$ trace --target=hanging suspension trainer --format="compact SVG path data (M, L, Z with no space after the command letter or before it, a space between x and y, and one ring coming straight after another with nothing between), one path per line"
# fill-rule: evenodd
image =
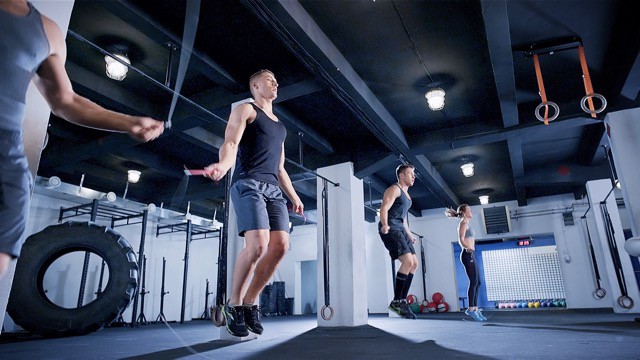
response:
M597 288L594 292L594 296L598 299L603 299L606 295L606 291L601 285L601 279L595 253L592 242L588 225L588 222L586 218L586 212L581 219L584 226L588 241L589 245L589 250L595 275ZM589 211L590 207L586 210Z
M95 293L98 298L102 293L102 289L104 277L104 272L106 264L106 263L103 259L102 261L101 268L99 278L98 287L96 292Z
M604 96L600 94L595 93L593 89L584 51L583 45L578 46L578 51L582 72L582 76L586 95L581 99L580 104L583 111L587 113L591 114L591 117L596 118L596 114L600 113L605 110L607 106L607 102ZM594 110L593 97L600 99L601 103L601 108ZM588 102L588 109L585 103Z
M187 218L186 225L185 252L183 260L184 262L182 290L181 312L180 315L180 324L184 324L184 320L186 307L186 298L187 294L189 262L190 252L190 246L192 241L193 225L191 220ZM188 209L186 214L189 214L189 209Z
M299 144L298 142L299 148L299 164L302 166L304 166L303 159L304 161L304 152L303 154L304 149L304 145L303 141L304 133L302 132L298 132L298 138Z
M323 178L322 203L322 212L323 224L322 228L323 250L323 270L324 292L324 305L321 310L321 317L326 321L333 319L334 311L330 304L330 283L329 260L328 217L327 219L328 211L328 180ZM329 312L327 315L327 309Z
M581 97L580 105L582 110L590 115L595 119L597 114L605 110L607 103L605 97L600 94L594 92L583 46L582 41L579 37L570 37L568 38L553 39L551 40L532 44L523 49L526 57L531 56L533 59L539 91L542 101L535 109L535 115L538 120L543 121L547 126L550 121L555 120L559 114L559 108L557 104L547 100L539 60L539 55L549 55L561 51L573 49L577 49L582 73L583 84L585 89L585 96ZM598 98L601 102L601 107L596 110L593 102L593 98ZM549 118L549 106L553 107L556 112ZM540 116L540 108L545 107L544 116Z
M534 54L533 59L540 96L542 101L535 109L535 115L538 120L543 121L545 125L549 125L549 121L553 121L558 117L559 113L559 107L555 102L551 102L547 100L547 98L541 71L538 56L538 54ZM549 106L553 107L555 111L551 118L549 118ZM545 108L544 112L544 116L541 116L539 112L542 107Z
M139 293L140 297L140 313L136 321L139 324L147 324L148 322L144 314L144 305L145 295L150 291L146 291L145 287L146 281L146 265L147 257L143 256L142 276L142 285Z
M425 300L427 299L426 282L426 269L425 252L423 244L423 237L422 235L418 235L420 243L421 259L422 276L423 288L423 299Z
M166 264L166 260L164 256L163 258L162 277L160 299L160 312L155 321L157 323L162 322L166 322L166 318L163 311L164 309L164 296L170 292L165 292L165 282Z
M228 234L228 230L230 206L229 205L230 197L231 175L227 174L225 177L225 188L223 208L223 222L219 236L218 271L217 277L216 300L215 304L211 308L211 315L212 321L215 326L220 327L225 325L225 320L222 313L222 309L226 301L227 279L227 256Z
M208 279L206 279L205 298L205 305L204 310L200 317L200 319L207 320L211 318L211 312L210 312L208 303L209 295L213 294L214 293L209 291L209 287L210 283Z
M612 222L610 217L605 198L605 200L600 203L600 208L605 226L605 230L607 241L613 264L616 276L621 293L617 300L617 302L622 308L629 309L633 308L634 304L633 299L628 296L626 281L622 267L617 245L615 239L615 233Z

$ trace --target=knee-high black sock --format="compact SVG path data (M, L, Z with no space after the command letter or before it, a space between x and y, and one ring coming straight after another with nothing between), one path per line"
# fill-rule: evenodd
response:
M394 296L394 300L400 300L404 298L403 293L406 281L407 281L407 277L408 275L397 272L395 282Z
M414 274L412 273L410 273L406 275L406 279L404 287L402 293L402 298L406 299L408 295L409 290L411 285Z

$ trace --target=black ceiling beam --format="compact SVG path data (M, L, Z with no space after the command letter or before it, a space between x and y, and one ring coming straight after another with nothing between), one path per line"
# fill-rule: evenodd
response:
M195 127L186 130L177 134L179 137L207 151L217 154L220 148L224 142L223 138L219 136L214 134L205 128L203 127Z
M182 43L182 39L167 30L134 5L128 2L122 1L104 1L99 4L104 7L125 22L132 25L143 34L156 42L160 46L166 47L168 40L178 47L177 53L179 54ZM219 65L206 55L196 49L192 49L189 65L194 67L197 71L214 82L233 92L239 92L245 89L236 82L235 82L229 74Z
M122 133L112 133L102 138L88 143L82 144L66 150L64 154L56 159L56 164L63 164L67 162L73 163L92 158L96 158L108 154L110 154L134 147L141 143ZM166 130L162 136L169 136L173 132L180 132L189 128L202 125L203 123L196 123L193 120L189 121L176 122L171 129Z
M237 95L227 94L223 99L219 91L214 91L215 94L196 95L194 102L198 104L203 104L208 110L215 111L211 108L218 108L249 97L251 93L244 91L246 87L238 82L219 65L212 60L206 55L194 49L190 61L190 66L194 66L197 70L225 89ZM133 24L140 31L150 37L159 44L164 44L169 40L179 47L182 41L133 5L122 1L112 1L101 4L111 12L128 23ZM305 142L323 154L333 153L334 150L329 141L307 126L291 114L276 108L276 114L285 117L287 127L295 126L294 132L302 131L306 136ZM281 102L323 90L322 83L313 80L296 83L279 89L279 97L276 102ZM208 105L212 96L215 100L215 106Z
M515 126L519 124L513 58L508 15L506 0L482 0L481 3L487 40L500 106L504 127L506 128Z
M506 0L482 0L481 5L489 50L504 127L510 128L519 125L519 116L518 112L513 59L509 20ZM524 169L522 153L521 137L508 138L508 146L513 178L518 178L524 176ZM526 190L516 187L517 200L520 206L526 206Z
M157 111L149 101L119 86L115 85L103 76L99 76L74 64L69 61L67 68L70 76L76 84L109 98L130 109L152 115ZM65 153L57 159L57 164L63 164L67 162L75 162L104 155L133 147L140 143L122 133L112 133L100 139L68 149ZM173 132L179 132L211 122L219 122L219 119L183 102L179 102L174 113L173 128L165 130L166 137ZM207 117L208 120L192 116L194 112Z
M399 165L399 160L397 155L391 153L386 156L382 158L378 158L375 160L361 161L354 163L354 176L360 179L370 176L378 171L389 167L393 165Z
M371 186L372 190L375 190L381 194L385 194L384 193L390 184L387 184L383 181L377 176L373 174L369 175L367 178L363 180L366 185L367 183L367 187ZM365 196L365 202L369 201L368 196ZM365 192L369 193L368 192L368 188L365 188Z
M148 97L142 97L137 94L127 90L105 76L87 70L71 62L67 62L66 67L71 80L75 83L93 91L107 98L113 99L119 103L135 111L149 116L153 116L160 119L167 116L168 107L160 111L157 104L150 103ZM213 125L226 125L226 121L213 113L209 112L205 108L201 109L184 101L178 101L173 116L172 122L176 124L186 117L196 116ZM190 127L181 126L181 128L186 129Z
M278 103L297 98L303 96L311 94L325 89L322 83L318 81L314 80L306 80L308 81L303 81L286 86L278 88L278 96L273 103Z
M604 134L605 129L604 124L600 123L601 124L592 124L584 127L581 136L576 156L578 163L586 166L596 162L595 156L598 152L599 147Z
M127 90L116 81L109 81L104 74L98 75L94 72L86 69L69 60L65 65L69 77L75 84L80 86L84 89L87 89L102 97L110 99L130 109L130 113L139 113L158 118L161 114L156 105L150 102L148 98Z
M222 97L220 91L216 90L192 97L193 101L212 111L221 107L226 107L234 102L239 101L251 96L246 90L246 86L241 84L237 81L219 65L212 60L206 55L194 49L190 61L190 66L194 66L199 72L208 77L214 82L232 93ZM151 38L159 44L164 44L169 40L178 46L181 44L181 40L143 12L138 9L133 5L122 1L112 1L101 4L115 15L119 17L129 24L134 24L137 29ZM307 135L304 141L323 154L333 153L334 150L329 141L289 113L281 113L285 110L275 108L275 112L281 116L286 116L286 127L295 126L295 133L301 131ZM277 103L323 90L324 88L320 82L313 80L301 82L280 88ZM213 100L214 104L208 104Z
M278 117L282 120L290 134L296 134L302 131L305 135L303 141L321 153L326 154L330 154L335 151L328 139L318 133L284 108L283 106L275 106L274 111ZM250 91L239 94L231 94L221 89L213 89L195 95L190 98L195 102L201 104L206 108L214 113L229 112L231 104L251 97ZM283 87L278 89L278 97L275 102L276 103L302 96L318 91L322 89L317 81L305 81Z
M328 139L318 133L312 128L308 126L302 121L283 107L279 106L274 108L274 111L279 118L283 123L287 129L289 136L293 136L298 137L298 133L301 132L304 134L303 138L303 142L309 145L321 153L327 155L335 152L335 150Z
M594 92L603 94L609 101L609 107L614 109L619 100L619 96L622 91L640 52L640 26L637 20L637 12L634 6L635 2L621 1L619 4L610 37L610 41L605 52L605 56L599 76L592 76L595 87ZM595 157L605 132L603 127L590 126L585 128L585 132L579 148L581 163L586 165L596 162ZM611 77L611 72L606 69L617 69L618 77Z
M624 84L621 92L622 96L623 96L632 101L636 101L638 97L640 90L640 53L639 53L630 71Z
M427 186L431 186L443 204L458 203L457 198L440 176L434 178L435 168L426 168L424 162L408 155L410 151L406 138L400 126L359 76L340 52L298 1L282 1L264 2L252 0L242 0L243 4L263 22L297 57L310 71L318 76L341 102L388 148L395 153L407 156L407 160L415 165L417 172L424 175L421 179Z
M216 111L223 109L229 109L230 104L252 97L250 91L245 91L238 93L232 93L223 88L214 88L189 96L193 101L202 105L209 110ZM273 103L279 103L324 90L323 84L315 80L306 80L286 86L282 86L278 88L278 96Z
M573 117L571 118L557 119L546 126L541 123L534 123L522 124L509 128L497 128L488 126L474 127L469 131L470 126L461 126L450 129L435 131L428 133L417 134L412 140L412 149L415 154L426 153L434 151L441 151L504 141L510 138L519 136L523 139L530 137L537 136L549 131L557 132L566 129L594 124L600 124L602 127L602 121L588 117Z
M516 196L519 206L526 206L527 204L526 189L517 185L514 179L521 177L525 175L524 168L524 164L522 152L522 140L520 136L509 138L507 142L510 156L513 177L514 181L514 185L516 190Z
M525 176L516 179L517 186L536 186L540 187L549 186L584 186L587 181L596 180L606 178L610 178L610 170L606 162L596 166L586 166L576 163L571 164L561 163L549 164L543 167L539 167L535 169L529 170ZM561 166L567 167L570 172L563 176L557 169Z
M308 180L304 181L296 181L293 185L296 191L308 197L313 199L317 199L317 181ZM315 178L315 175L310 173L303 173L298 175L303 175ZM295 177L295 174L292 178L292 182Z

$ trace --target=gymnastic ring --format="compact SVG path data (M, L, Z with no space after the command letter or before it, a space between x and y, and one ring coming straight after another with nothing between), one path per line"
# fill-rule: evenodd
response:
M628 296L622 295L619 298L618 296L617 302L622 308L629 309L633 308L634 304L634 303L633 299ZM625 300L628 300L628 305L625 304Z
M594 297L597 299L603 299L606 295L606 290L602 288L599 288L594 291Z
M334 312L333 308L329 305L326 305L322 307L321 311L321 315L324 320L327 321L331 320L333 318ZM330 310L330 312L328 316L325 314L325 310L328 309Z
M225 325L226 322L224 317L222 313L222 306L225 306L223 305L220 305L213 307L212 305L211 310L211 318L213 323L216 327L220 327Z
M544 118L539 114L539 110L543 107L549 106L554 107L555 111L554 115L548 118L547 121L552 121L556 119L558 117L559 113L559 109L558 105L554 102L549 101L547 102L543 102L538 105L535 110L535 115L538 120L544 122Z
M605 110L607 106L607 102L604 96L600 94L596 93L592 93L594 94L589 94L584 96L581 100L580 105L583 111L587 113L594 114L598 114ZM601 108L594 110L587 108L586 103L586 101L590 98L597 98L601 101L602 105Z

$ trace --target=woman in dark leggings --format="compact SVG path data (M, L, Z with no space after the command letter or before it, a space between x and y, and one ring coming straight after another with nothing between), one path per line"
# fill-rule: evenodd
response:
M477 321L485 321L487 320L477 306L478 291L480 284L479 271L475 259L475 234L473 230L469 225L469 221L472 217L472 212L470 206L463 204L458 207L457 211L452 209L446 209L445 214L447 217L460 219L458 227L458 241L462 249L460 257L461 262L465 268L465 271L469 279L468 295L469 307L465 310L465 314Z

